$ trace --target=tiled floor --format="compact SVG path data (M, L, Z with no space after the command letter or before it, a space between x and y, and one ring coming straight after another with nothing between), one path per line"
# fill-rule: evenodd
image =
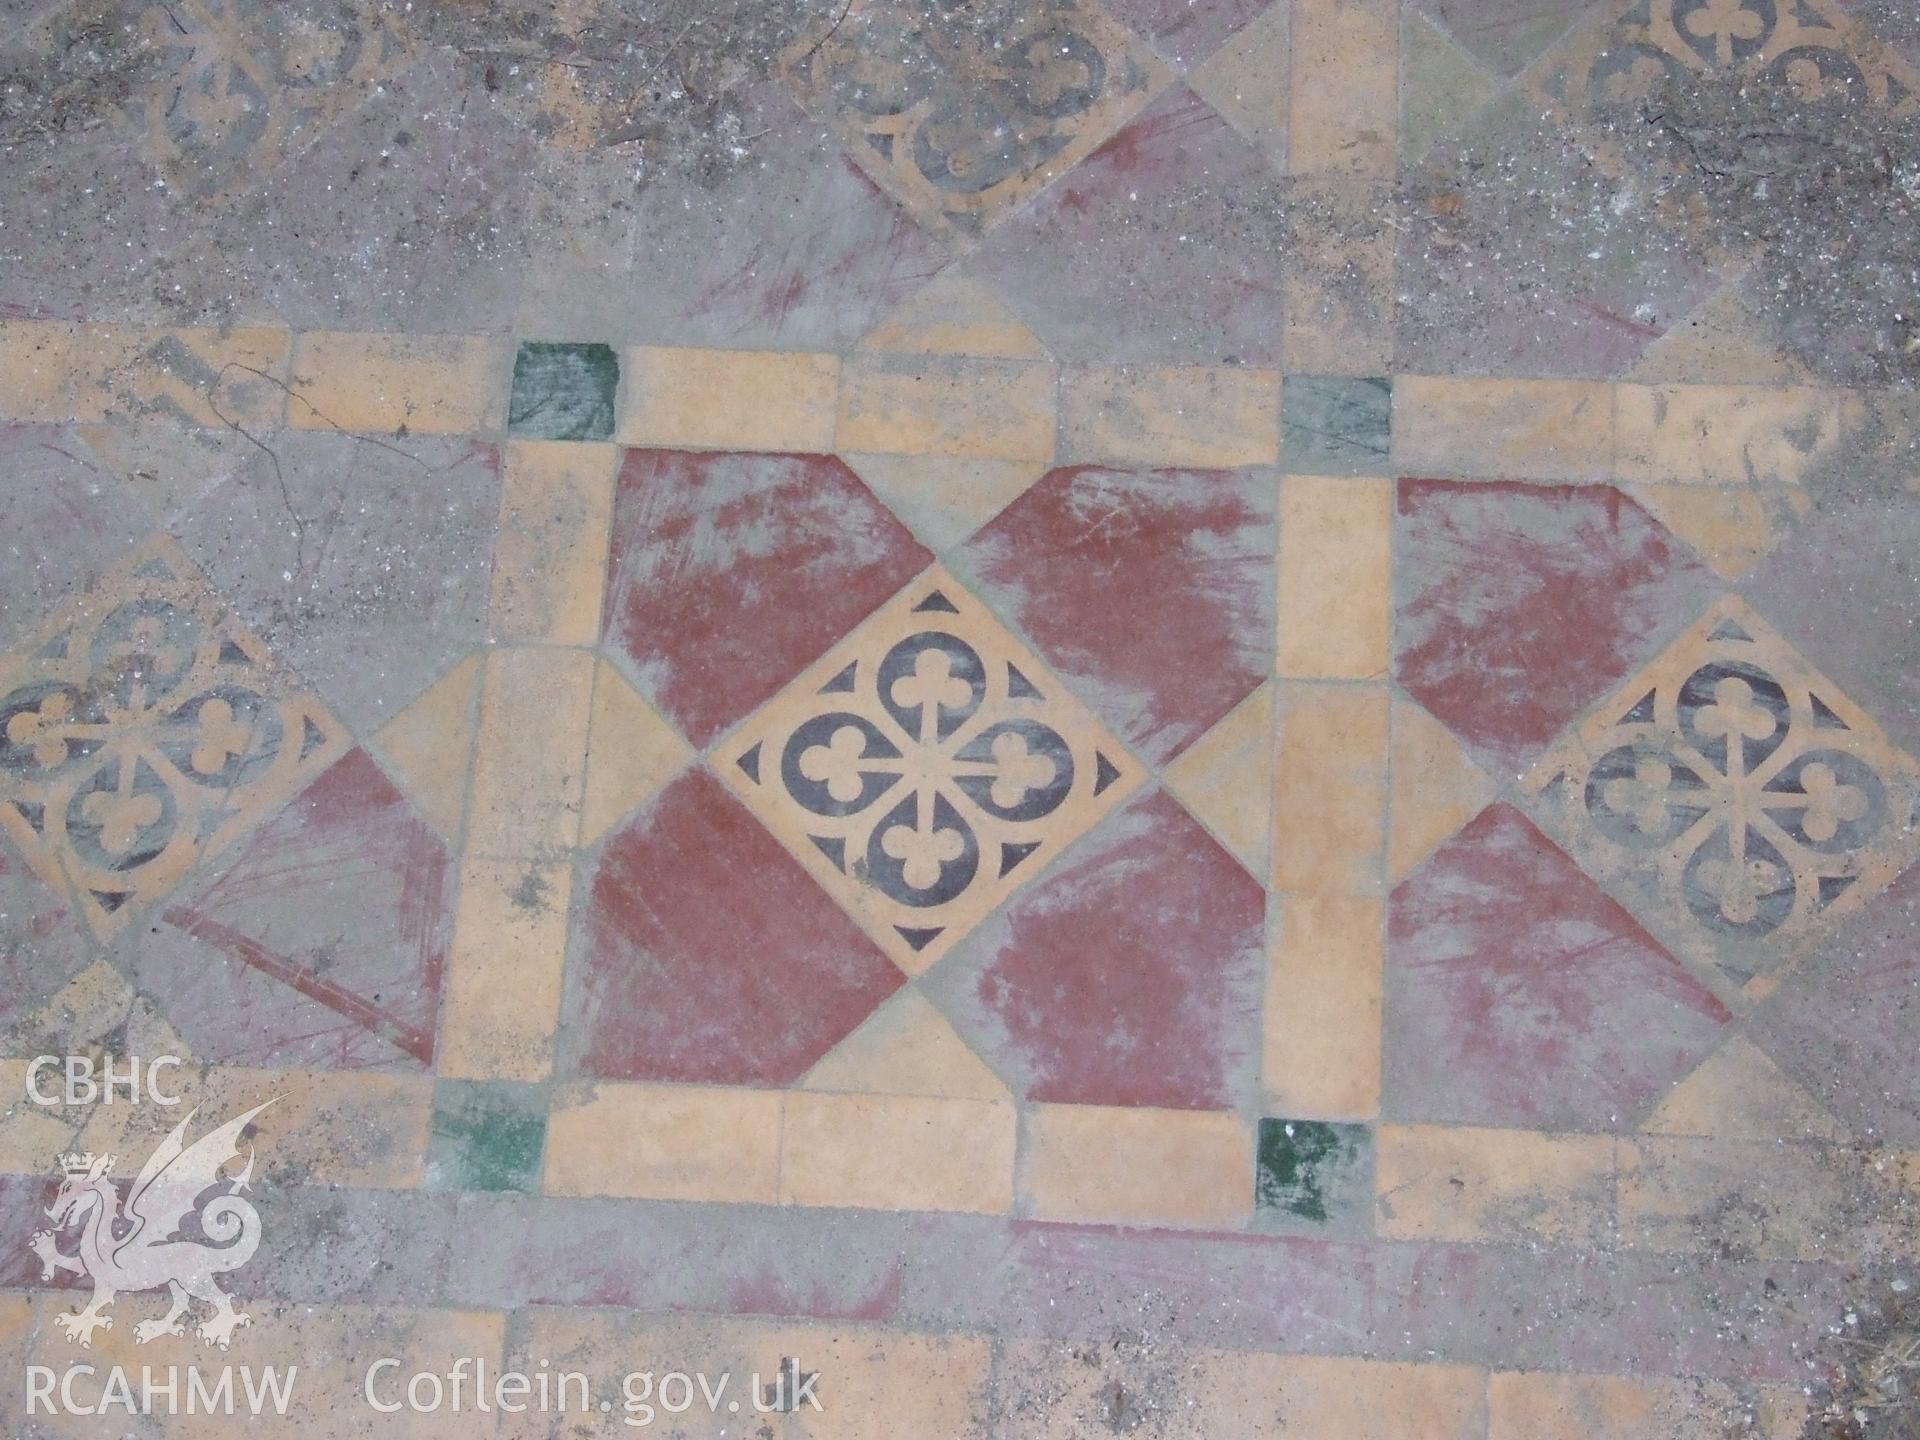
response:
M874 0L697 5L0 0L0 1361L9 1434L579 1435L637 1428L630 1371L731 1373L730 1395L647 1411L658 1434L780 1436L1378 1436L1385 1440L1893 1440L1920 1427L1920 320L1920 25L1886 0ZM178 1204L195 1254L238 1206L245 1258L219 1281L252 1317L229 1344L155 1333L169 1269L133 1273L141 1194L187 1142L273 1098L258 1115ZM93 1417L32 1397L34 1366L297 1365L287 1418ZM582 1371L609 1409L376 1409L460 1357L493 1370ZM140 1056L186 1104L60 1088ZM110 1271L121 1294L82 1350L65 1318ZM816 1376L818 1411L751 1375Z

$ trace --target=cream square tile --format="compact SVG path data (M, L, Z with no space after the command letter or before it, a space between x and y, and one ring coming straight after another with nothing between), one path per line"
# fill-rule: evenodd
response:
M797 1092L787 1095L782 1144L780 1195L784 1203L878 1209L1004 1212L1012 1207L1017 1122L1012 1102L868 1094L856 1095Z
M578 839L595 659L589 652L545 647L501 647L489 652L483 682L466 845L470 855L495 858L552 859L573 847Z
M504 425L510 360L507 343L487 337L421 336L380 333L308 332L296 337L287 418L292 427L368 433L470 434L498 431Z
M1389 702L1387 686L1318 684L1288 681L1278 684L1278 753L1274 781L1273 884L1282 891L1322 894L1379 895L1383 889Z
M1280 898L1280 934L1269 964L1264 1027L1263 1083L1274 1114L1340 1120L1366 1120L1378 1112L1380 1092L1384 905L1377 897L1296 894Z
M599 634L618 449L613 445L563 441L511 441L505 447L500 515L495 540L489 627L495 639L563 645L593 645Z
M1277 626L1279 675L1289 678L1383 680L1388 670L1393 494L1391 481L1358 477L1338 478L1291 475L1281 481L1279 533Z
M698 1086L601 1083L558 1093L548 1123L544 1187L548 1194L773 1204L778 1201L782 1096L781 1092Z
M615 437L631 445L818 453L832 450L840 363L836 356L822 354L639 347L628 352L624 408Z
M457 1078L539 1081L550 1075L564 977L572 872L567 865L470 858L463 864L454 927L443 984L441 1021L436 1055L439 1074Z
M1253 1210L1254 1146L1251 1132L1238 1116L1211 1112L1041 1104L1028 1109L1024 1130L1020 1190L1030 1213L1038 1219L1236 1229L1245 1225Z
M1016 360L879 355L849 359L842 377L837 445L842 451L931 454L969 458L1049 461L1055 456L1056 370L1050 363Z
M1101 369L1068 369L1062 373L1062 461L1221 468L1274 463L1279 451L1280 376L1274 371L1217 367L1125 367Z

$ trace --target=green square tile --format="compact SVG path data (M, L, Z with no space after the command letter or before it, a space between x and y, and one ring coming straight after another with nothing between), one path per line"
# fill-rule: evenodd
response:
M1389 454L1391 407L1391 379L1301 375L1285 376L1282 401L1283 465L1293 472L1315 474L1383 474Z
M599 343L521 342L515 362L508 430L515 437L566 440L607 440L613 435L619 362L613 348Z
M441 1081L436 1084L432 1130L426 1169L426 1187L435 1190L519 1191L531 1193L537 1186L544 1144L547 1113L546 1095L538 1087L508 1082Z
M1372 1139L1370 1126L1266 1117L1259 1122L1255 1200L1263 1222L1281 1228L1328 1228L1346 1231L1366 1230L1372 1202Z

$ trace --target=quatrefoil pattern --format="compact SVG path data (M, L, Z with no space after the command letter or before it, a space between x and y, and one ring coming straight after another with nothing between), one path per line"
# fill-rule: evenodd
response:
M139 903L173 892L194 865L276 810L348 748L348 734L315 697L302 693L272 664L259 638L225 611L170 540L156 539L55 615L20 651L0 659L0 823L42 878L66 893L103 939L121 928Z
M1770 988L1810 935L1874 895L1920 855L1920 764L1892 744L1876 724L1745 605L1730 596L1672 644L1647 670L1632 678L1542 758L1525 782L1546 805L1545 817L1596 876L1615 881L1645 921L1675 947L1757 994Z
M727 781L904 970L923 970L1118 802L1141 778L1137 767L1094 717L952 578L936 568L890 602L753 717L716 751L716 764Z
M1837 0L1614 0L1562 50L1558 63L1538 67L1528 87L1551 111L1570 116L1644 102L1671 78L1718 71L1735 73L1760 85L1785 87L1803 104L1814 106L1878 106L1903 115L1920 108L1920 72L1889 48L1860 33Z

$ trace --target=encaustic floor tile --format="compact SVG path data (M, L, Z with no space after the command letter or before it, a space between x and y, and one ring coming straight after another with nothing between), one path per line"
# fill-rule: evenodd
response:
M258 637L229 613L170 541L157 538L102 578L89 593L70 602L0 664L0 822L40 875L62 891L102 939L117 934L144 905L168 896L205 856L216 853L286 802L346 749L347 734L320 701L274 665Z
M858 164L923 223L935 229L974 233L1082 158L1167 82L1169 72L1155 54L1095 6L1078 0L1045 0L1035 5L921 10L897 0L856 0L825 33L803 36L789 52L785 66L796 93L813 112L831 123Z
M1648 666L1625 681L1534 765L1524 784L1541 802L1543 817L1595 874L1615 887L1671 945L1755 994L1772 987L1784 966L1834 919L1867 901L1920 856L1920 766L1741 600L1720 600Z
M915 973L934 963L1031 875L1036 874L1140 783L1140 767L1089 711L967 591L936 566L898 595L726 739L713 755L717 772L902 968Z

